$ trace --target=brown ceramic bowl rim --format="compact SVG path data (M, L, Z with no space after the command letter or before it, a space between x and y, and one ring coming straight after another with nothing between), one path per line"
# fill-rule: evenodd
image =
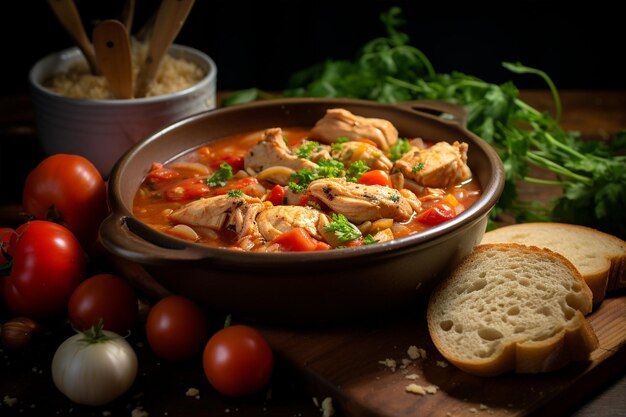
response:
M226 248L212 247L180 239L155 230L136 219L132 213L132 208L122 203L121 184L125 168L143 148L181 126L206 117L213 117L246 109L270 106L279 107L287 105L312 103L325 105L329 108L354 105L370 107L374 109L388 107L416 113L415 106L423 102L385 103L353 99L311 98L288 98L260 101L212 110L191 116L174 123L148 137L134 146L117 162L109 179L109 199L112 210L111 218L118 224L126 223L130 229L138 225L143 232L148 232L160 242L164 243L162 248L155 246L160 258L164 255L166 259L154 259L155 263L168 263L174 261L197 261L244 267L302 265L301 262L334 262L352 262L364 258L371 259L412 250L416 247L425 248L459 232L467 225L479 221L488 215L500 196L504 186L504 168L496 151L486 142L468 130L462 123L437 115L419 111L419 117L432 119L459 131L460 135L473 139L471 146L479 147L491 165L492 175L485 184L481 183L482 193L475 203L453 219L423 231L393 240L372 245L323 251L275 253L255 252L243 252ZM439 104L439 107L462 113L460 119L465 115L462 108L441 102L425 102ZM180 250L188 252L188 256L178 257ZM173 257L166 256L170 250ZM172 155L172 159L178 155Z

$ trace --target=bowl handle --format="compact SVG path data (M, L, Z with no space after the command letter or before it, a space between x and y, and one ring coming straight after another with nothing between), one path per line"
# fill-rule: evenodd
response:
M206 258L206 254L182 241L167 238L157 231L129 216L112 213L102 223L99 230L100 238L104 247L112 253L121 257L138 263L154 265L169 263L173 261L197 261Z
M396 103L397 106L406 108L418 113L424 113L437 116L445 121L451 121L465 128L467 124L467 112L465 108L459 105L441 101L427 100L415 100L417 101L412 101Z

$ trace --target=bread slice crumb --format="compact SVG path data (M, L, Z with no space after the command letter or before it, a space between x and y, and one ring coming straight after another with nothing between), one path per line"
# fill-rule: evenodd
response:
M405 379L411 380L415 380L419 378L419 375L415 374L410 374L405 376Z
M447 362L443 361L436 361L436 365L439 367L444 368L448 367L449 364Z
M3 403L10 407L14 406L17 402L18 401L17 398L11 397L7 395L6 394L3 398Z
M439 389L439 387L435 385L430 385L425 387L414 383L411 383L404 388L406 392L418 395L424 395L429 394L433 395L437 393Z
M387 359L379 361L377 362L389 368L393 372L395 372L397 366L397 362L393 359L387 358Z

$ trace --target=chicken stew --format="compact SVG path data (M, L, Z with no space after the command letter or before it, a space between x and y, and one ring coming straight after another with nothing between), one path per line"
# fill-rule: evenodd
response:
M344 109L330 109L312 128L272 128L225 137L193 150L166 164L154 163L135 196L133 210L137 218L164 233L203 244L246 251L280 252L325 250L374 244L417 233L453 218L475 202L482 190L467 164L467 143L452 143L420 138L400 138L396 129L389 121L355 115Z

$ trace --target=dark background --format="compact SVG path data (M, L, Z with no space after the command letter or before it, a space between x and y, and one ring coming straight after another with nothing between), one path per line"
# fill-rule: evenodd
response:
M358 48L373 38L385 34L379 15L394 5L400 6L407 24L401 29L410 35L411 44L425 52L438 72L457 70L496 83L512 80L520 88L540 88L545 86L537 77L511 74L500 66L502 61L515 61L544 70L552 77L559 89L595 88L604 89L626 89L624 65L626 26L623 15L607 2L585 2L580 5L547 1L522 1L490 3L473 2L373 1L257 1L253 2L197 0L176 42L198 48L211 56L218 65L218 88L231 90L252 87L267 89L283 89L290 74L326 59L353 58ZM5 43L3 94L28 92L27 75L30 68L37 60L50 53L73 45L44 0L7 2L1 29ZM75 0L89 34L96 20L117 17L123 6L123 0ZM133 32L138 31L160 2L153 0L138 0Z

